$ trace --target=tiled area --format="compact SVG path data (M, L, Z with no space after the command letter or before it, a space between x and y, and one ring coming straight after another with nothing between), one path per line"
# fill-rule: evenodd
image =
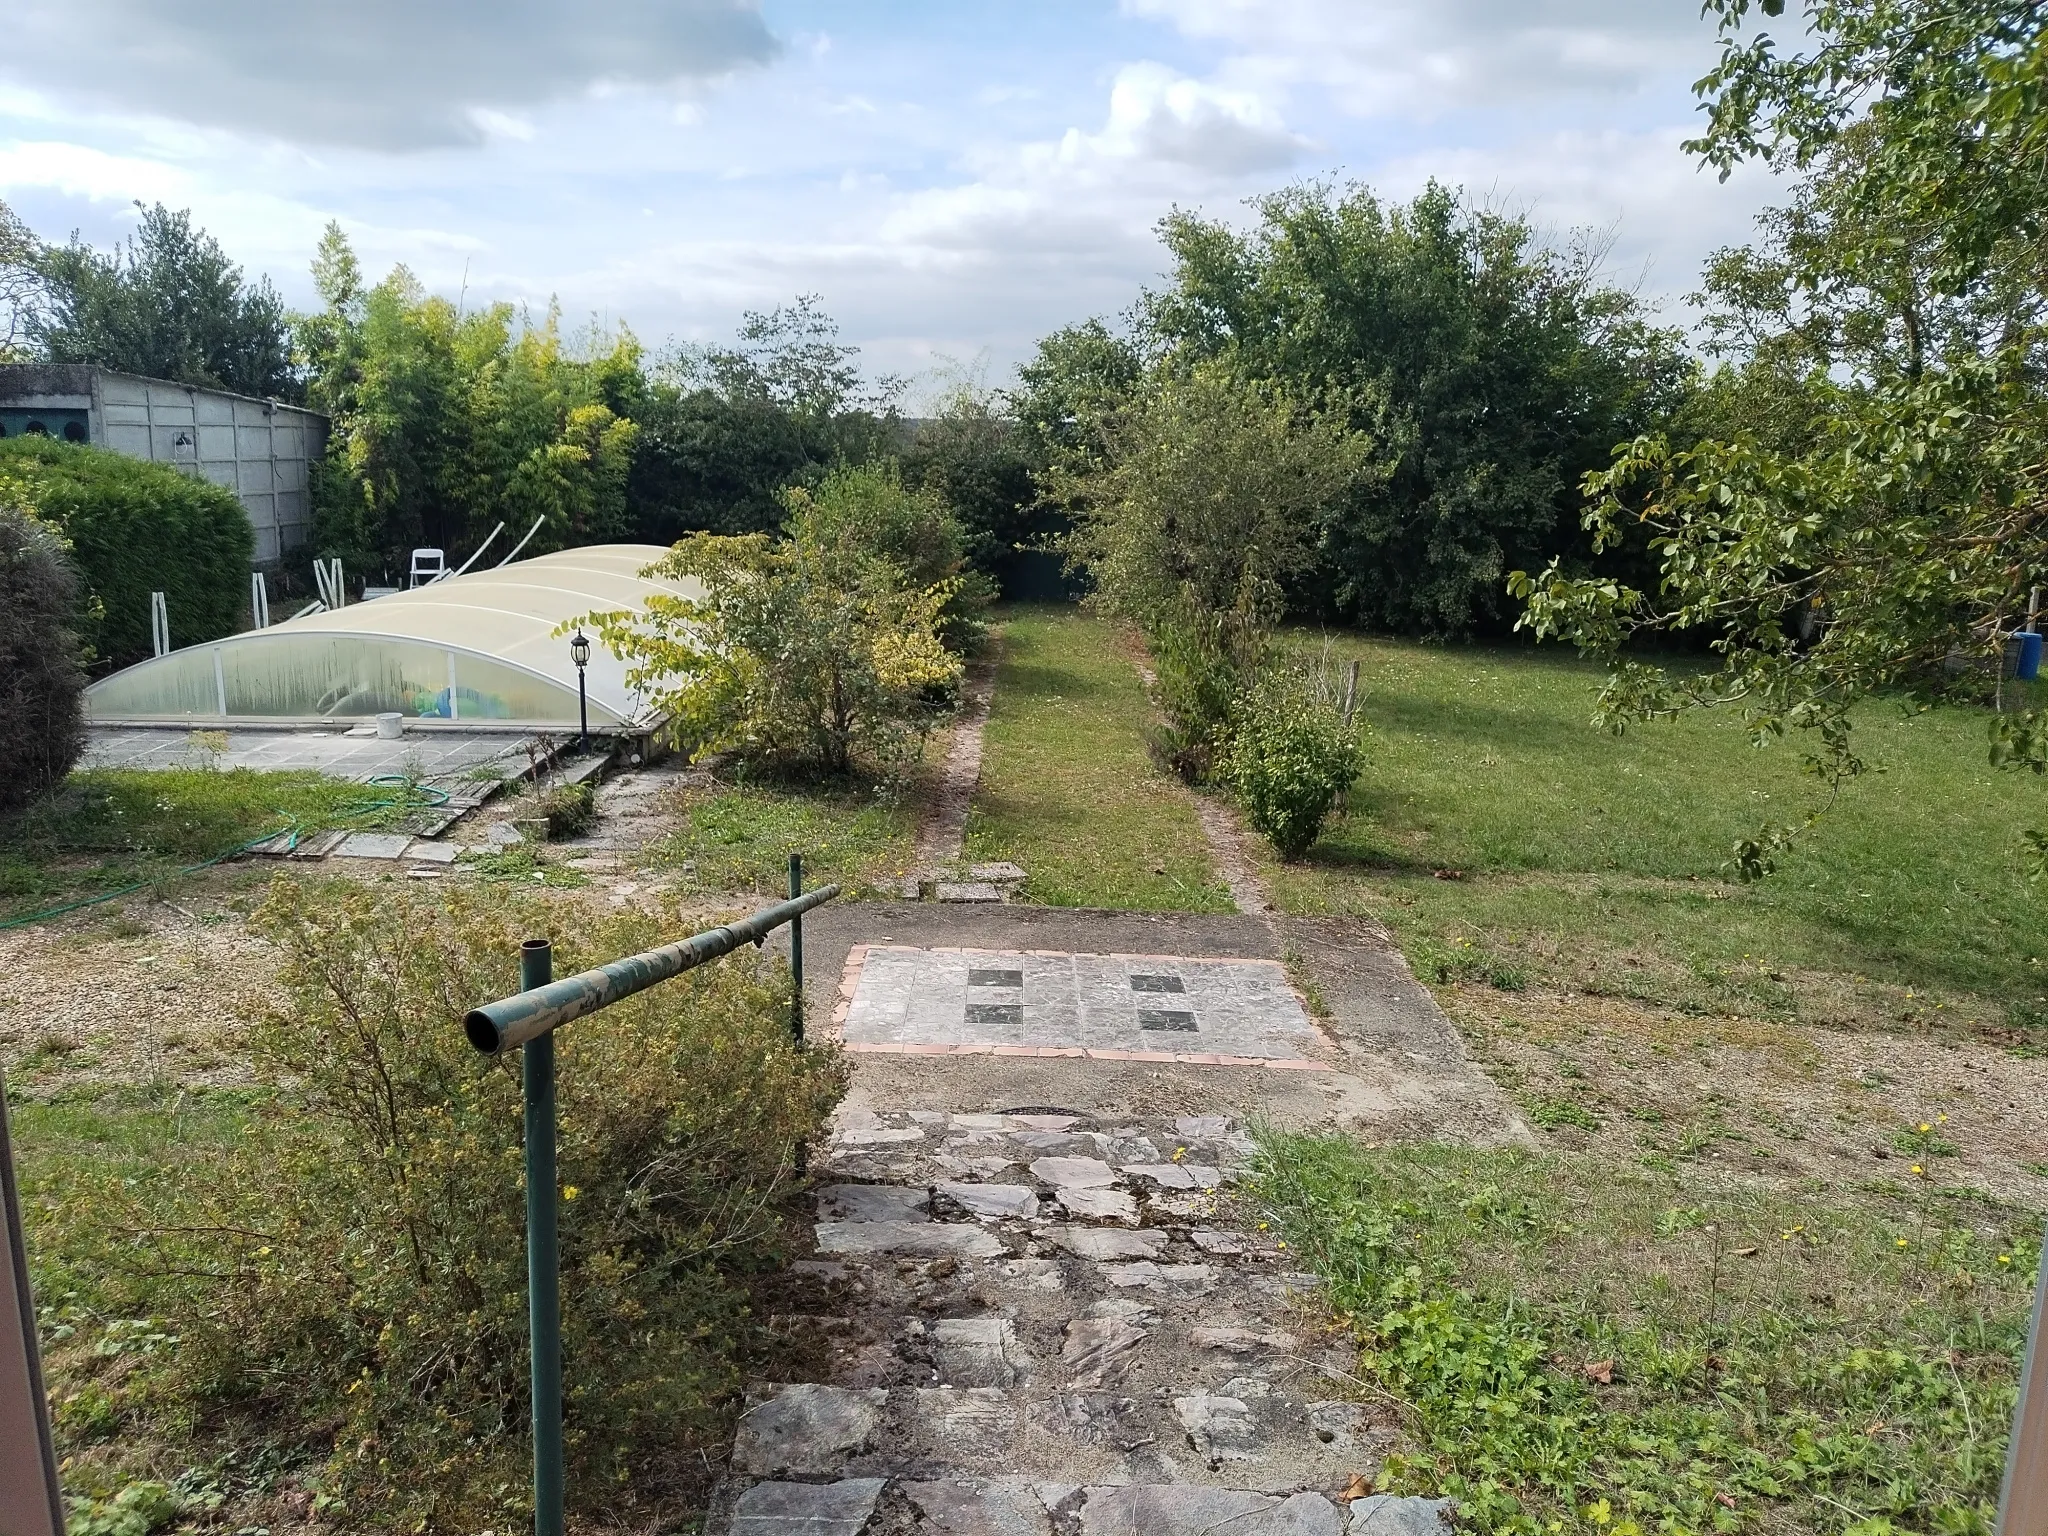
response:
M1110 1059L1189 1060L1308 1065L1319 1036L1280 964L1271 960L1190 958L871 945L858 947L849 956L839 1023L841 1036L850 1050L930 1052L974 1049L1023 1054L1100 1055Z

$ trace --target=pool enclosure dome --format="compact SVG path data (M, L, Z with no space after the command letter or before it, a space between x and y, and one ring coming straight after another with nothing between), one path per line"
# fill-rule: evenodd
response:
M573 548L180 649L116 672L86 689L86 708L93 723L262 724L352 722L393 710L415 721L573 729L579 724L577 674L561 624L595 610L637 608L654 592L696 597L696 583L649 579L640 573L667 553L661 546L620 544ZM655 723L648 706L625 685L625 664L594 643L586 674L592 729L643 729Z

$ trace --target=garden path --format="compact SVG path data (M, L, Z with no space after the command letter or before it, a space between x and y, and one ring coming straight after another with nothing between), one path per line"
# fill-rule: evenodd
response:
M758 1383L742 1420L714 1528L739 1536L1183 1536L1227 1530L1234 1536L1435 1536L1440 1505L1371 1491L1396 1422L1351 1376L1349 1344L1329 1331L1309 1276L1260 1227L1240 1188L1254 1122L1493 1141L1528 1135L1383 935L1359 925L1260 918L883 903L825 907L806 920L809 1016L853 1056L853 1083L820 1156L815 1255L797 1264L810 1292L784 1326L818 1336L830 1365L813 1380Z

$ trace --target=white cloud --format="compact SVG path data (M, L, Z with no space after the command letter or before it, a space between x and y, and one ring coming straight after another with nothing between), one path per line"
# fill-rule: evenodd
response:
M260 138L394 150L481 142L494 131L478 118L477 108L502 114L570 98L607 84L663 85L712 77L771 59L778 50L753 0L609 0L602 6L559 0L355 0L348 5L231 0L172 6L156 0L27 0L10 8L0 72L44 92L240 130Z
M1142 63L1123 67L1112 86L1107 123L1099 135L1068 135L1063 152L1137 157L1178 163L1227 176L1279 169L1296 161L1310 146L1309 141L1287 129L1276 111L1256 94L1182 76L1160 64Z

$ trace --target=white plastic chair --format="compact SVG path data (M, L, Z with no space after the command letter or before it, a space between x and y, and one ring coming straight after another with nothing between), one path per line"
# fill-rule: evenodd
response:
M444 551L439 548L416 548L412 551L409 586L416 588L424 583L431 583L447 574L447 570Z

